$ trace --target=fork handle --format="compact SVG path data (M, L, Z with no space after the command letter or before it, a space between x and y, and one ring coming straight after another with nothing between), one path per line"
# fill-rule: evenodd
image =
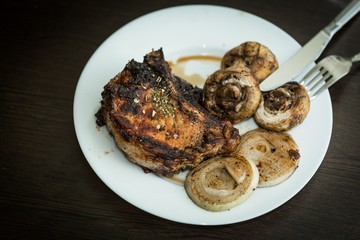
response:
M352 63L360 61L360 53L357 54L351 57L351 61L354 62Z
M348 4L335 18L332 22L324 28L324 31L328 33L331 37L332 36L341 28L353 17L359 12L360 8L360 0L354 0Z

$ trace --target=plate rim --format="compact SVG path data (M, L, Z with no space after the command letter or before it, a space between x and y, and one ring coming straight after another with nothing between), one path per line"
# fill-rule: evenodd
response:
M287 35L300 46L300 44L289 34L280 28L269 21L253 14L248 12L233 8L225 6L220 5L200 4L186 4L188 5L183 5L165 8L161 9L148 13L136 18L122 26L114 32L106 39L99 46L94 52L86 64L79 78L76 88L75 95L74 94L73 113L74 124L76 135L78 140L82 151L87 161L100 179L113 191L119 196L126 201L132 205L136 207L154 215L168 220L187 224L202 225L220 225L236 223L241 221L231 221L218 223L208 222L207 223L180 221L182 220L162 216L158 214L140 207L127 200L123 195L121 195L115 190L107 184L106 179L103 178L96 168L88 158L88 152L84 148L81 138L77 121L78 117L77 107L76 103L76 99L78 92L78 88L83 75L87 72L87 67L90 61L93 61L94 57L109 40L114 37L116 33L120 31L125 27L129 27L135 21L139 21L151 15L160 13L160 12L185 8L222 8L228 10L234 11L234 10L249 14L249 16L257 18L270 24L277 28ZM292 198L305 187L307 183L311 180L311 176L296 193L286 199L280 204L272 209L261 214L247 219L242 221L246 221L255 218L272 211L277 208L284 204ZM323 159L329 146L330 140L332 133L332 125L333 121L331 101L328 91L325 91L324 96L329 99L331 119L330 120L330 125L331 129L329 134L327 146L323 155ZM320 166L323 160L322 158L313 175L317 172L317 170Z

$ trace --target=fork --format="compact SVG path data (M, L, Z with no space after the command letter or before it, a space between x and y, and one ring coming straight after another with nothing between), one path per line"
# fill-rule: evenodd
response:
M350 58L336 55L331 55L323 59L319 62L304 76L300 82L307 90L311 100L313 100L319 94L324 90L330 87L349 72L354 62L360 61L360 53L359 53Z

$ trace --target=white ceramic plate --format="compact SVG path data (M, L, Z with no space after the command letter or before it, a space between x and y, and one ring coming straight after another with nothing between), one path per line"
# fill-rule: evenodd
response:
M170 8L154 12L141 17L127 24L110 36L96 51L85 66L78 83L74 100L74 121L76 133L82 150L90 165L106 185L122 198L137 207L157 216L174 221L191 224L206 225L219 225L239 222L251 219L266 213L282 205L300 191L314 175L323 160L329 144L332 128L332 110L330 97L327 90L313 101L308 116L302 124L290 132L301 150L301 159L299 167L293 175L286 181L276 186L269 188L256 189L249 199L242 204L228 211L215 213L206 211L196 206L188 197L183 187L151 174L145 174L141 168L129 162L115 145L113 140L105 127L97 129L94 115L100 106L101 94L104 85L114 76L123 69L126 63L132 59L142 61L144 55L154 49L163 48L166 60L176 61L180 57L190 55L210 55L221 56L229 49L249 40L261 42L272 50L277 57L280 65L301 47L292 37L279 28L263 19L243 11L219 6L199 5L190 5ZM249 120L237 126L242 133L255 127L253 121ZM202 74L210 74L212 70L210 66L197 67Z

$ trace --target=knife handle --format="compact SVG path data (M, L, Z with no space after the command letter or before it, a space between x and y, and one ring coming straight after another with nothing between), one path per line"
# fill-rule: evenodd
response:
M331 37L340 29L353 17L359 12L360 8L360 0L353 0L339 13L331 23L324 28L324 31Z

